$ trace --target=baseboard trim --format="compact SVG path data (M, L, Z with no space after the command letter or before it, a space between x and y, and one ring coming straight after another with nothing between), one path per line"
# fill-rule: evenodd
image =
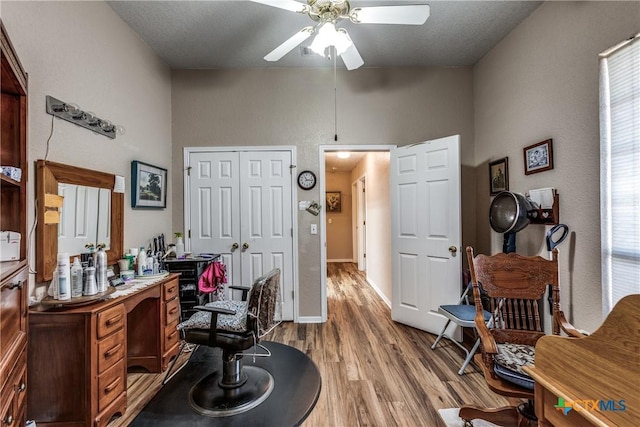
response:
M352 263L355 261L352 259L328 259L327 262L330 263L347 262Z
M391 308L391 302L375 283L374 283L372 279L367 275L366 280L368 283L380 297L386 305L390 308Z
M302 316L298 317L297 323L323 323L322 318L321 316Z

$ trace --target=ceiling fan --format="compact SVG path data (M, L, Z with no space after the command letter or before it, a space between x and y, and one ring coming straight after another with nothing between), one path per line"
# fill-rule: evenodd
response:
M307 0L307 4L292 0L251 0L255 2L307 15L318 23L314 25L305 27L296 33L264 57L266 61L277 61L310 37L315 34L315 38L309 48L315 52L323 55L328 47L334 46L337 55L341 57L347 69L352 70L364 65L364 61L347 32L344 28L337 28L336 25L345 18L356 24L390 24L423 25L429 16L430 8L427 4L415 5L408 5L361 7L351 8L348 0Z

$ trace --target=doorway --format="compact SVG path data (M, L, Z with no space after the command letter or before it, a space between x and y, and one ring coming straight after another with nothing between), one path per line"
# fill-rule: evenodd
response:
M320 220L321 226L321 285L322 321L327 321L327 267L329 262L347 262L356 264L359 271L365 272L369 284L390 307L391 283L391 260L390 255L391 239L389 226L390 222L389 181L389 151L396 146L386 145L372 145L344 146L332 145L320 147L320 189L323 199ZM338 213L334 203L327 203L327 198L340 198L340 207ZM337 157L338 152L347 152L351 155L343 160Z

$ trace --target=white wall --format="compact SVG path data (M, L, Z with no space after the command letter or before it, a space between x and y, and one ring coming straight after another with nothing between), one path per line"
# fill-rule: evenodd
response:
M532 188L556 187L560 196L560 221L569 225L571 236L559 246L561 299L565 311L577 327L593 331L601 322L600 240L599 191L599 144L598 53L637 32L640 25L640 2L545 2L474 67L475 157L477 181L477 247L478 251L495 253L502 250L501 236L491 231L488 220L490 200L488 184L488 161L509 156L509 190L525 193ZM522 148L549 138L553 139L554 170L524 176ZM531 225L517 235L517 252L528 255L540 254L548 257L544 241L545 226Z
M462 162L467 165L473 165L473 109L471 68L364 68L352 71L337 70L338 141L334 142L334 78L332 69L181 70L174 70L172 75L173 149L173 170L181 170L183 162L183 147L202 146L297 145L297 171L308 169L317 173L320 167L319 146L330 144L353 145L405 145L455 134L461 134ZM300 316L321 316L320 234L311 235L305 231L318 218L303 211L297 211L299 232L298 243L299 252ZM173 227L179 229L183 227L182 194L175 191L173 203ZM298 200L323 200L318 186L312 190L298 192ZM173 188L183 188L183 178L181 174L173 173ZM475 227L474 203L466 210ZM473 176L467 184L474 189Z
M54 129L49 148L48 160L120 175L126 177L124 248L146 244L149 238L162 232L171 237L171 211L173 200L169 197L167 210L135 211L130 208L130 166L132 159L167 168L171 168L171 89L170 70L104 2L23 2L1 1L1 17L28 77L29 102L28 135L29 184L28 189L28 229L32 226L34 219L35 160L45 158L47 140L51 130L52 117L45 112L45 96L50 95L67 102L72 102L126 128L126 134L113 140L62 120L54 119ZM30 245L31 265L35 267L35 244L32 238ZM170 197L173 191L170 184L168 191Z

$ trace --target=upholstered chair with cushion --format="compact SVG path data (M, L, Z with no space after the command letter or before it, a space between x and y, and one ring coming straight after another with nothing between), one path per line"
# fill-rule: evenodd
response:
M216 417L229 416L244 412L257 406L267 398L273 389L274 381L270 373L256 366L243 366L244 351L256 346L252 355L257 356L269 355L268 349L259 345L260 339L270 332L280 323L281 311L279 294L280 286L280 270L276 268L255 280L251 288L231 287L243 290L243 301L227 300L215 301L194 308L200 310L178 326L185 343L221 348L222 352L222 370L208 374L192 387L190 394L190 401L193 408L201 414ZM257 347L262 347L263 352L258 353Z
M559 304L558 268L557 249L552 250L552 260L547 260L539 256L527 257L512 253L499 253L492 256L480 255L474 256L472 247L466 247L476 308L475 325L481 340L481 354L477 354L474 359L481 368L488 386L493 391L517 402L512 406L494 409L487 409L467 405L462 407L459 414L468 427L473 419L479 419L506 426L520 426L537 425L533 407L533 381L521 367L533 364L537 339L545 335L541 301L549 284L552 289L552 333L558 335L561 330L571 337L584 336L567 322ZM481 287L488 300L490 319L487 323L480 291Z

